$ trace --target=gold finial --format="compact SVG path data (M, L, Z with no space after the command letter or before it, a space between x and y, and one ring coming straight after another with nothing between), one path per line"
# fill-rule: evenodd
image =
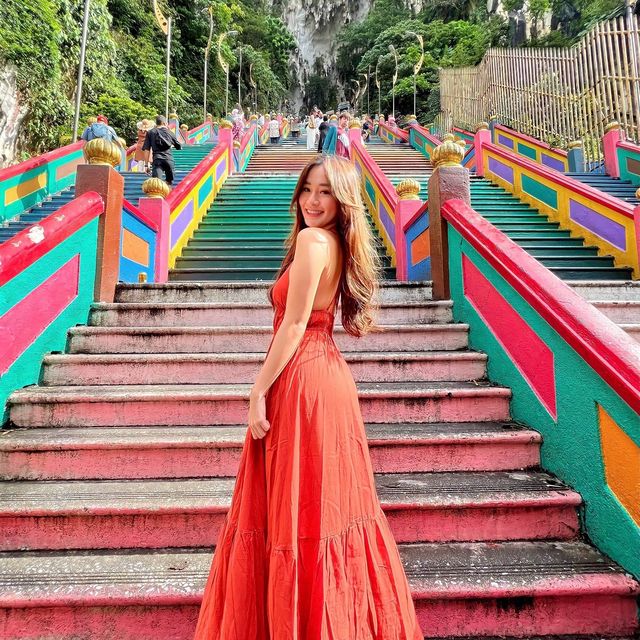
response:
M613 130L620 130L621 126L619 122L614 120L606 125L603 132L607 133Z
M181 130L186 131L188 130L188 126L185 124L181 124L180 127Z
M240 148L241 146L241 142L238 140L234 140L233 142L233 146L236 148Z
M360 129L362 125L361 124L360 120L356 118L354 118L349 121L348 129Z
M460 145L462 149L463 148L466 152L466 144L467 144L465 140L461 138L459 138L455 140L456 144Z
M178 114L174 112L169 114L169 119L178 119Z
M139 272L138 277L138 283L142 283L141 284L147 283L147 274L144 272Z
M575 141L571 141L568 145L568 149L570 150L583 147L583 143L582 140L573 140Z
M465 150L458 144L450 140L447 140L432 150L430 158L434 168L449 166L460 166L465 154Z
M231 129L232 127L232 123L225 119L221 119L219 125L220 128L227 129Z
M84 152L87 158L88 164L93 165L108 165L114 167L120 163L122 158L120 149L110 141L103 138L95 138L84 145Z
M443 142L450 141L454 141L455 139L455 138L454 134L450 133L448 133L444 135L442 139Z
M256 121L258 120L258 116L255 114L251 114L249 118L250 121Z
M338 120L338 119L337 115L333 114L334 115L331 115L329 119L330 121L334 121Z
M208 121L212 121L213 119L213 117L211 113L207 113L206 116L206 120Z
M475 129L476 132L482 130L488 130L489 128L489 123L483 121L476 124Z
M636 198L640 199L640 188L636 190L635 194Z
M490 121L496 120L498 119L498 115L496 114L491 114L489 118Z
M416 115L412 114L411 114L406 117L407 122L408 121L414 120L418 120L417 119Z
M163 181L158 178L149 178L142 183L142 190L147 198L166 198L170 192L170 187Z
M401 181L396 187L396 192L400 200L419 200L420 186L419 182L413 179L409 178Z

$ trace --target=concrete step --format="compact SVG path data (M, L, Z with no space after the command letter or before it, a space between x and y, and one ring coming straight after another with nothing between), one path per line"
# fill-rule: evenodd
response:
M213 281L226 282L230 280L243 281L258 281L270 283L274 281L277 275L278 269L274 267L270 268L250 267L221 267L217 266L209 267L188 267L177 264L175 269L169 270L169 282L190 282ZM395 268L389 267L383 267L381 270L382 277L390 280L395 278Z
M640 342L640 322L636 324L623 323L619 325L622 329L637 341Z
M30 387L14 392L7 401L11 422L17 427L90 426L179 425L187 426L216 424L225 425L242 423L246 420L250 385L242 384L208 385L135 385L52 387ZM412 422L467 422L509 420L510 389L471 382L437 382L423 383L406 382L402 383L358 383L358 393L364 421L397 423Z
M230 506L235 482L233 478L72 481L0 481L0 515L3 525L0 551L33 550L153 548L214 546ZM380 474L375 477L377 493L397 542L424 542L573 539L578 531L577 507L581 504L580 496L551 476L538 472L456 472Z
M268 299L269 283L239 282L217 283L202 282L198 283L129 284L120 283L116 290L115 302L153 303L157 302L170 303L210 303L214 302L237 303L257 303L264 304ZM418 281L414 282L381 281L377 299L384 304L396 303L423 302L431 299L431 282Z
M248 353L266 350L273 335L271 326L219 327L95 327L79 326L69 330L69 353L115 354L156 353ZM456 324L424 324L420 325L385 325L384 331L370 334L362 338L356 338L347 334L340 325L334 328L334 338L339 348L344 351L421 351L457 350L466 348L468 343L468 325Z
M246 430L244 425L224 426L70 427L31 429L5 429L0 432L0 478L5 480L191 478L236 476ZM463 471L504 471L536 467L539 463L540 434L510 422L486 422L480 423L366 424L370 456L374 471L380 473Z
M97 303L92 305L89 324L93 326L153 327L168 326L243 326L270 325L273 320L273 311L270 305L230 303ZM416 303L399 303L381 304L377 318L381 325L392 324L425 324L435 322L450 323L452 319L452 303L448 301L429 301Z
M220 353L209 354L196 353L186 354L74 354L48 355L44 357L41 384L48 386L118 385L161 384L181 385L222 384L232 379L235 383L250 383L255 380L264 361L265 353ZM465 381L485 379L487 358L485 354L467 351L420 351L416 352L348 352L343 354L356 382L449 381Z
M590 301L633 301L640 302L640 281L594 281L572 282L570 286L583 297Z
M637 584L597 551L580 542L530 542L401 544L400 552L424 635L433 638L495 636L516 638L574 634L605 636L634 636L637 628ZM7 638L42 638L42 629L56 629L56 640L192 640L204 586L211 564L211 550L187 549L183 550L149 550L6 553L0 554L0 606L3 610L1 633Z
M621 324L625 323L634 324L640 323L640 301L614 300L591 300L592 304L599 310L614 322Z

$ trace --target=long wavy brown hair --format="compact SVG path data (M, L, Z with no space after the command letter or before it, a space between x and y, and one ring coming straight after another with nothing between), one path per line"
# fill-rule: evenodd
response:
M336 226L343 252L343 265L339 288L339 299L341 306L341 322L347 333L357 337L379 330L375 322L376 307L374 300L377 291L381 268L372 233L366 217L360 189L360 179L354 165L346 159L336 156L322 155L312 161L302 170L293 195L290 210L295 219L293 228L286 242L287 251L277 276L276 280L284 273L294 259L297 234L303 229L307 227L299 203L299 199L310 172L314 167L320 166L324 168L332 193L338 203L338 210Z

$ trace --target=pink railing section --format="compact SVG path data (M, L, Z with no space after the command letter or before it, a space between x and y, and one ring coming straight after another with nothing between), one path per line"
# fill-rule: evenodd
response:
M0 170L0 222L13 218L53 194L74 184L77 166L83 162L82 148L85 143L81 141L46 153L9 167Z
M394 144L404 143L409 141L409 134L405 131L394 125L390 125L382 121L380 121L377 134L387 143Z
M415 212L423 207L423 203L419 200L400 200L393 185L370 155L363 144L359 129L350 129L349 134L351 145L352 158L361 176L365 201L392 259L392 263L396 268L396 280L405 281L409 279L408 257L413 250L415 239L408 240L405 230L409 228L409 222L414 219Z
M630 204L553 169L541 165L518 154L490 142L491 133L487 130L478 130L475 141L478 175L486 177L515 195L520 199L531 204L547 214L564 228L574 231L591 243L601 248L605 255L613 255L616 266L632 268L634 278L640 277L640 207L635 208Z

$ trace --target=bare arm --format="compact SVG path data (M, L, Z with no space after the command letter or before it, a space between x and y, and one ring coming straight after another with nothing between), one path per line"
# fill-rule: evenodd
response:
M282 322L275 335L268 355L259 373L251 393L250 402L249 425L255 438L264 436L269 427L264 411L266 393L296 352L305 332L322 274L328 262L329 252L329 242L323 232L315 229L305 229L297 236L295 257L289 271L289 286L285 314Z

